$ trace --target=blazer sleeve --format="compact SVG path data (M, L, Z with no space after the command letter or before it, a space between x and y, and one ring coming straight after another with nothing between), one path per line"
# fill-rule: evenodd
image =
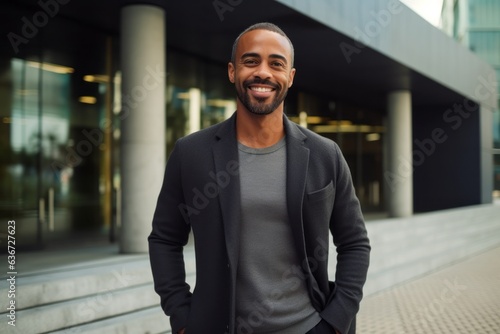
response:
M178 141L168 161L152 224L152 231L148 237L150 261L153 275L155 291L160 295L162 310L169 316L173 334L186 326L190 308L191 295L190 288L186 281L185 265L183 255L183 250L189 238L190 226L183 218L180 208L183 198L181 167L181 154Z
M359 304L363 295L362 289L366 279L369 262L370 245L359 201L356 196L349 168L338 146L335 144L336 155L337 159L336 188L335 201L330 224L330 228L337 251L337 264L335 281L336 291L331 295L329 303L321 313L322 317L331 325L342 333L347 333L359 309Z

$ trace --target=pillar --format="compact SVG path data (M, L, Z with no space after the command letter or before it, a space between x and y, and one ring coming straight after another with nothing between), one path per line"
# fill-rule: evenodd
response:
M387 151L387 164L385 174L387 206L389 217L405 217L413 215L413 173L412 150L412 114L411 95L410 91L404 90L389 92L387 102L388 106Z
M479 113L480 121L479 125L480 145L480 190L480 204L491 204L493 200L494 182L491 181L494 176L494 157L492 147L494 141L493 128L492 124L495 124L494 111L486 106L484 103L479 106Z
M166 48L165 43L165 10L154 5L130 4L121 8L121 51L122 86L121 141L120 163L121 167L122 221L120 235L120 252L125 253L143 253L148 251L147 237L151 230L152 219L163 177L165 165L165 87Z

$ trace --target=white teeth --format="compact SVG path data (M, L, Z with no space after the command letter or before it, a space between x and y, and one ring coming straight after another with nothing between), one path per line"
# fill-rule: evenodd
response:
M271 92L272 90L271 88L259 87L252 87L250 88L254 91L261 92Z

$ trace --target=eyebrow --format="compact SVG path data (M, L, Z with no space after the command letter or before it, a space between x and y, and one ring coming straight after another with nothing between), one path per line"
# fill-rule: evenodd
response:
M249 53L244 53L241 57L241 59L243 59L251 57L261 58L260 54L251 52L247 52ZM273 58L274 58L282 60L286 63L288 63L286 57L283 56L279 54L272 54L268 57Z

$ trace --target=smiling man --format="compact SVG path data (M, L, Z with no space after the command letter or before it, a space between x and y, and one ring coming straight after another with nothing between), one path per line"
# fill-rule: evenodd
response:
M173 333L190 334L243 333L294 334L355 333L355 321L368 268L370 247L359 202L356 197L348 167L338 147L335 143L289 121L284 114L284 100L295 76L293 44L281 29L270 23L259 23L243 31L234 42L231 60L228 65L229 80L236 86L237 110L229 120L178 140L168 162L153 221L153 228L149 238L151 263L156 291L160 295L162 308L170 318ZM193 292L186 282L183 252L191 230L194 237L196 260L196 286ZM328 277L329 233L331 233L338 254L335 280Z

